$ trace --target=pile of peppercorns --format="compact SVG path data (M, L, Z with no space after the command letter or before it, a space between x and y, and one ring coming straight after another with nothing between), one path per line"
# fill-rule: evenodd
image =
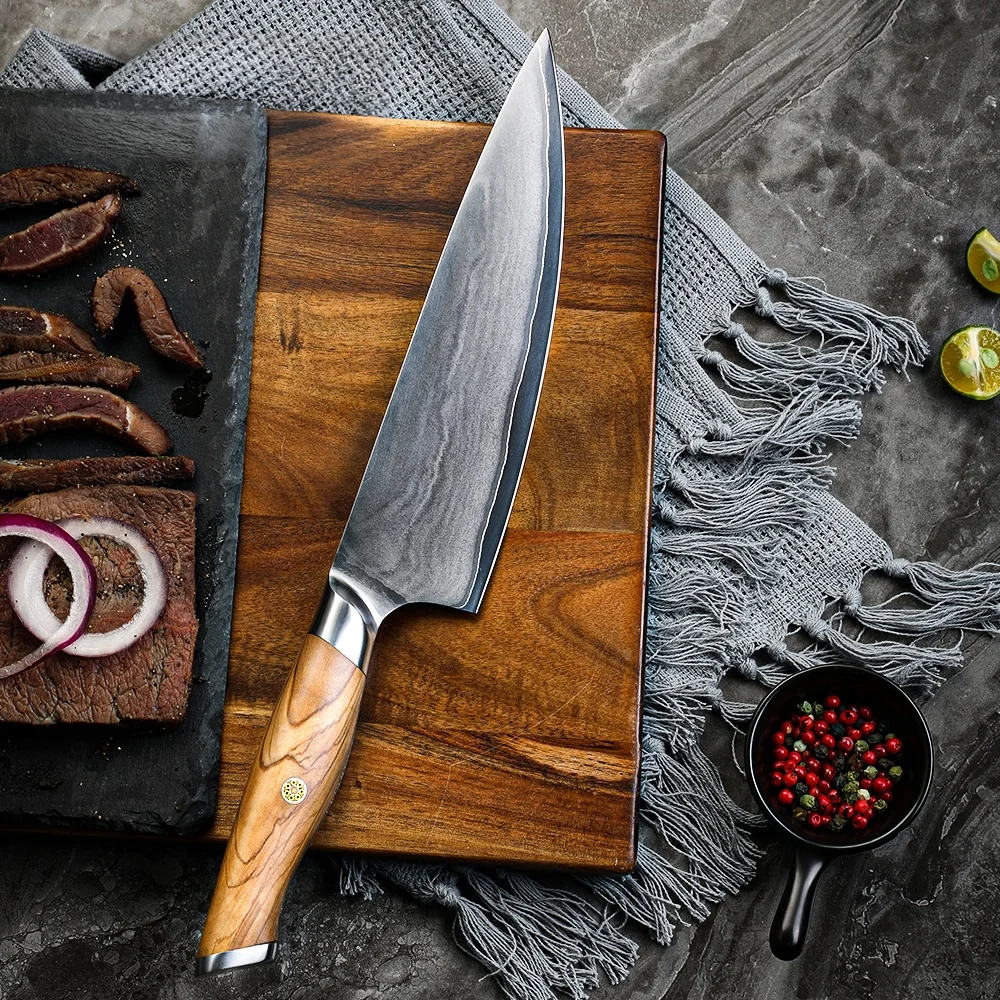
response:
M849 827L860 831L891 806L894 785L902 779L901 740L876 718L868 706L842 706L839 696L832 694L815 703L804 701L797 706L797 712L780 724L772 735L773 759L770 781L778 811L790 813L793 822L807 824L814 832L839 832Z

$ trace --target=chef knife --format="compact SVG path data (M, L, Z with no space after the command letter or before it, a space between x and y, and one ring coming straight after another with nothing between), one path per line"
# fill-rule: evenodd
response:
M457 213L421 311L333 563L315 619L277 703L248 778L226 850L198 949L197 973L210 973L276 958L279 916L285 891L305 849L335 795L347 763L376 632L388 613L406 604L422 602L478 612L500 548L521 473L537 405L553 322L562 252L564 201L563 133L549 33L543 32L516 78L488 138Z

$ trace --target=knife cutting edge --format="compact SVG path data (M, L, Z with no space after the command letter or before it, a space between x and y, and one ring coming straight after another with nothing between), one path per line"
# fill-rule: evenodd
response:
M276 705L244 789L200 941L196 969L200 975L275 959L281 906L292 875L339 787L353 740L373 642L384 617L405 604L423 602L478 612L501 545L521 473L539 397L554 317L562 252L564 201L564 161L561 116L551 44L546 30L539 38L512 85L471 178L436 269L329 574L317 614Z

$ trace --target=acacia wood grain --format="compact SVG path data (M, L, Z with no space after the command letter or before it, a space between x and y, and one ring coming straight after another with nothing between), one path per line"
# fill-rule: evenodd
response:
M282 901L291 878L340 783L349 757L366 677L357 666L324 641L308 634L268 721L256 756L252 759L197 952L202 957L276 940ZM298 802L287 802L282 793L283 784L290 780L304 783L304 797Z
M340 792L312 842L327 849L622 871L634 864L639 717L652 444L663 141L659 133L566 131L567 196L563 270L553 338L532 439L508 531L479 615L429 606L407 607L389 616L378 634L354 747ZM268 183L257 307L236 594L223 739L219 808L210 836L224 840L231 827L244 776L312 615L446 235L489 129L477 126L270 112Z

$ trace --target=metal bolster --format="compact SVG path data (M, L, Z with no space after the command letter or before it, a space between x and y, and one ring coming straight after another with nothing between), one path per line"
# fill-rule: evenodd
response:
M309 632L329 643L366 673L368 664L368 651L375 635L375 628L358 606L364 607L363 602L340 584L334 586L328 584Z
M278 942L274 941L198 957L196 964L196 975L203 975L216 973L236 968L269 962L273 961L277 957L278 951Z

